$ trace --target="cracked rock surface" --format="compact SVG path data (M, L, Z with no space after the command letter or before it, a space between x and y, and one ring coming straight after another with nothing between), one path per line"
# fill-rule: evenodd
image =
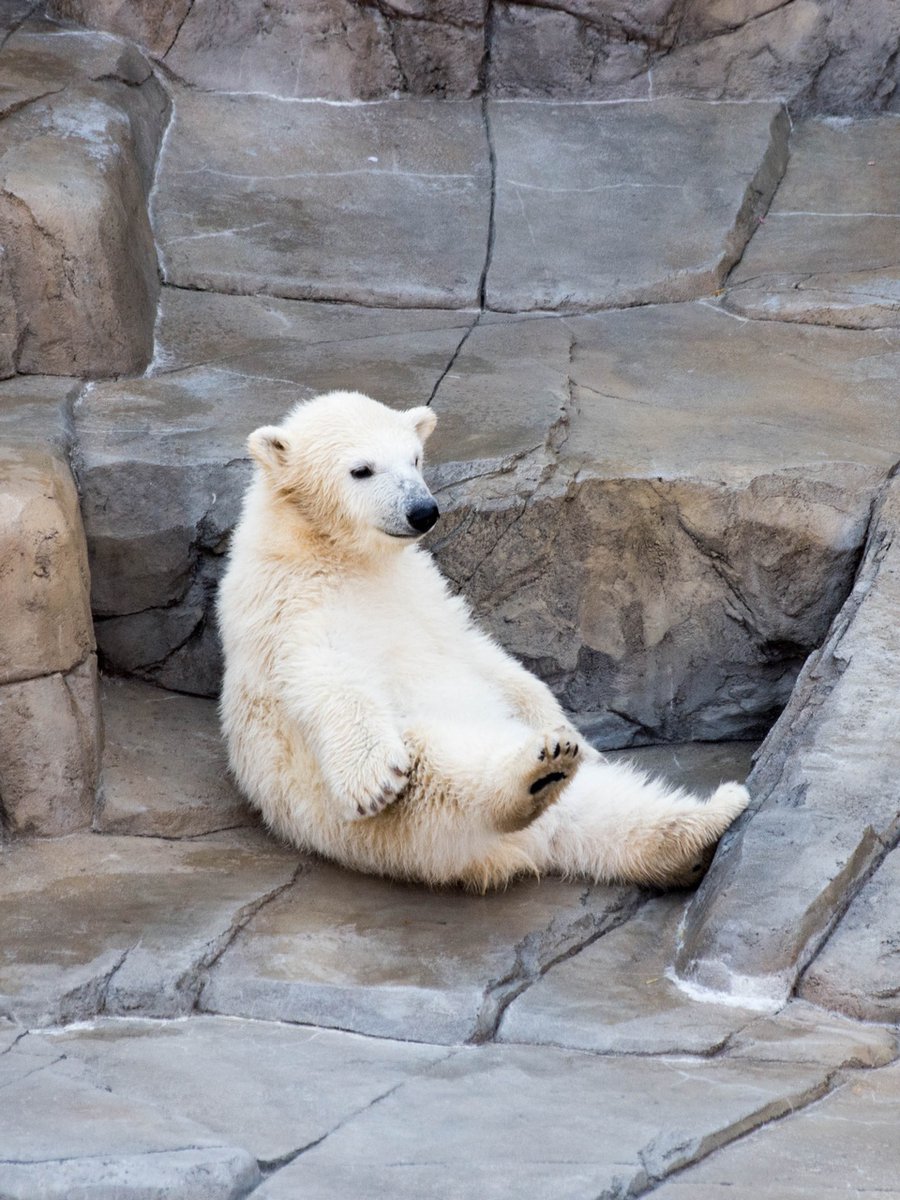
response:
M892 240L899 210L896 93L900 25L893 0L472 0L0 1L0 1186L13 1200L296 1200L297 1196L491 1197L829 1200L896 1193L900 990L895 916L900 883L897 777L900 296ZM249 471L246 436L305 396L354 387L399 407L431 403L439 417L427 468L443 514L430 548L482 623L547 682L598 747L702 793L750 773L751 809L726 839L699 893L667 895L546 878L483 897L357 876L273 842L230 782L217 727L216 587Z

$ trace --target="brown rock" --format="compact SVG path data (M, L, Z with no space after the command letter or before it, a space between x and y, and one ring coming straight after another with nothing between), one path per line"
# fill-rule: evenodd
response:
M89 600L87 553L76 490L67 466L57 458L37 448L0 448L0 591L4 598L4 617L0 625L0 684L6 684L53 672L65 672L84 660L94 647Z
M649 87L646 73L650 60L649 47L645 41L629 39L610 22L605 24L582 20L567 6L559 9L527 4L505 4L495 6L488 74L491 93L501 96L542 96L566 98L583 97L613 99L649 97Z
M191 8L191 0L119 0L49 0L48 9L54 16L75 21L90 28L107 31L137 41L157 55L163 56L171 46L181 25Z
M654 95L678 95L709 99L729 99L792 98L811 87L829 52L826 37L828 14L825 6L813 0L796 0L753 15L755 0L748 4L733 5L741 10L730 20L698 17L696 31L701 40L679 45L653 64ZM702 14L706 6L697 4L696 13Z
M14 834L62 835L91 824L99 765L101 735L96 656L92 655L67 673L57 673L0 686L0 809L5 827Z
M166 58L166 64L189 84L210 89L226 86L234 91L261 92L290 97L318 97L336 99L381 97L401 86L402 79L391 45L390 30L379 9L344 0L322 0L314 4L285 0L269 3L241 0L195 0Z
M130 124L122 110L108 101L101 87L85 87L78 95L45 98L8 118L0 134L0 237L7 247L9 279L23 331L17 366L22 372L87 376L132 372L143 368L152 350L152 331L158 285L155 253Z

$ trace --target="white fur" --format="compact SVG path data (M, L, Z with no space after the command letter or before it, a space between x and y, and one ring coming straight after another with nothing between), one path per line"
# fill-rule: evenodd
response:
M221 711L233 771L245 791L277 835L357 869L436 883L460 881L481 888L501 884L525 869L658 884L693 882L704 855L746 804L747 792L737 784L722 785L708 802L666 787L624 765L610 764L578 738L550 691L473 625L466 603L452 595L405 519L411 504L431 501L420 470L423 443L434 426L434 415L424 407L400 414L357 393L332 393L296 407L281 426L258 429L248 441L258 469L246 496L218 602L226 665ZM352 476L364 466L373 469L368 479Z

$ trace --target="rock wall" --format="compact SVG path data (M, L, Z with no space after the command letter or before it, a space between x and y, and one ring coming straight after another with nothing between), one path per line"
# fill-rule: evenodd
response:
M677 95L709 99L784 98L799 112L845 113L882 110L896 104L900 39L900 7L892 0L528 0L316 0L180 0L170 4L155 0L51 0L50 9L57 15L136 39L186 82L202 88L220 88L225 77L233 90L331 98L374 98L395 92L460 97L487 91L491 95L601 99Z

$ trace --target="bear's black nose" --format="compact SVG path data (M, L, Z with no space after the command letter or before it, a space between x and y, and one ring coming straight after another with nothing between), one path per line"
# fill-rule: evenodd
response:
M419 533L425 533L434 525L440 515L438 506L432 501L416 503L407 513L407 519L410 525Z

